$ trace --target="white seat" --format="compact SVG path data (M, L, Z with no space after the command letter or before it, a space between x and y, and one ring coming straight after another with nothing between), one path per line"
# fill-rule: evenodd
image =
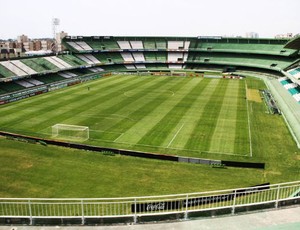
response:
M132 57L131 53L130 53L124 52L126 53L121 53L121 55L123 58L125 62L134 62L134 58Z
M118 44L121 49L131 49L131 47L128 41L117 41Z

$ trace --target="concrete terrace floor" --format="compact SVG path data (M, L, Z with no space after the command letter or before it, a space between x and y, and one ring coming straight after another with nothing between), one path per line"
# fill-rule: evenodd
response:
M164 230L168 229L175 230L187 229L190 230L222 230L226 229L235 230L300 230L300 206L296 206L291 208L268 210L270 211L259 212L230 216L226 216L211 218L198 219L194 220L162 223L154 223L130 225L106 226L35 226L0 226L0 230L58 230L102 230L106 229L111 230Z

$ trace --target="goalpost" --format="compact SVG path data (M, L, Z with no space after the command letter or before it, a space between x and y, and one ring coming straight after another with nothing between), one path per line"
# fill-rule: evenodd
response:
M170 70L171 76L186 76L186 72L180 71L176 71L172 70L171 72Z
M52 137L53 137L66 140L79 141L84 141L89 139L89 127L85 126L70 125L64 124L57 124L52 126Z

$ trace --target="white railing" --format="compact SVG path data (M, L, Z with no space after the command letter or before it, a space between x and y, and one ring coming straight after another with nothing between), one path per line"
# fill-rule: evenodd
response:
M294 200L300 202L300 181L270 185L266 185L228 190L183 194L159 196L136 197L124 198L98 198L94 199L90 198L78 199L80 198L60 199L32 198L0 198L0 218L28 218L32 224L33 219L54 218L79 218L84 225L85 219L92 218L118 218L127 217L132 218L132 222L136 223L138 218L145 216L152 216L174 214L182 214L186 220L190 213L213 210L230 209L233 215L238 208L259 205L271 205L271 207L278 208L280 202Z

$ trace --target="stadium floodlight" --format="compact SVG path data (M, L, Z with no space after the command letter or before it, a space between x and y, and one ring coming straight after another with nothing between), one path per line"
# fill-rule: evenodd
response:
M56 18L52 18L52 29L53 33L54 45L53 50L56 51L57 51L57 47L56 36L56 32L57 28L60 24L60 19Z
M57 25L58 27L60 23L60 19L56 18L53 18L52 21L53 37L55 40Z
M89 139L89 127L85 126L70 125L64 124L56 124L52 126L52 137L55 138L66 140L77 141L85 141Z

